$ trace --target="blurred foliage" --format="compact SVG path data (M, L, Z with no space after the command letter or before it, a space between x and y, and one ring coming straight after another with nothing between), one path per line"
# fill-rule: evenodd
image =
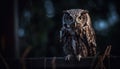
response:
M24 35L21 37L19 37L20 41L20 53L22 54L25 49L29 46L32 46L32 49L29 54L28 57L37 57L54 56L62 56L64 55L62 50L62 46L59 43L59 31L61 27L61 18L63 13L62 12L63 10L77 8L77 9L80 8L88 10L92 20L93 23L93 25L96 20L101 19L107 20L108 15L109 11L109 4L113 3L115 5L117 12L119 15L118 10L119 12L117 1L109 0L73 0L19 0L19 28L23 29L24 31ZM107 32L108 34L104 36L105 35L101 35L99 31L95 30L96 32L98 48L102 48L100 50L107 46L105 45L112 44L113 47L114 45L113 49L117 47L119 45L115 44L119 41L114 38L118 38L116 36L116 32L118 37L119 32L118 34L119 24L119 20L115 25L108 29L111 30ZM49 9L49 6L51 3L54 9L50 9L56 12L52 13L55 15L53 17L49 17L47 16L47 12L49 12L45 6L46 1L52 2L50 3L46 3L48 4L47 6ZM116 53L118 51L112 51ZM27 11L27 13L24 12Z

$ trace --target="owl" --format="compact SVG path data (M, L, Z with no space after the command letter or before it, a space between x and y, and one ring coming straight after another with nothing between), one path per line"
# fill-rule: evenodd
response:
M60 42L61 42L63 46L63 50L65 54L66 55L65 60L69 60L74 57L75 58L79 61L80 61L81 57L94 56L96 53L96 46L95 33L93 29L90 17L87 10L79 9L72 9L64 11L64 13L62 19L62 26L60 30Z

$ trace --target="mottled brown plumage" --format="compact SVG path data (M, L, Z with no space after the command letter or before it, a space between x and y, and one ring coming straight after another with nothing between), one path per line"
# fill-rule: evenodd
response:
M92 27L90 16L89 17L88 11L81 9L72 9L68 10L64 11L64 12L62 20L62 27L60 31L60 41L62 42L63 46L64 53L67 55L66 58L67 59L69 60L72 56L75 56L79 61L81 57L94 56L96 53L96 44L95 37L95 33Z

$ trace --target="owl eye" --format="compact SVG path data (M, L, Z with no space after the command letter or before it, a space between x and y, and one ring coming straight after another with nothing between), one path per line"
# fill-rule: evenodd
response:
M70 16L67 17L68 20L72 20L72 17Z
M81 16L78 17L81 21L82 17Z
M73 18L69 15L71 14L65 13L65 19L69 20L73 20Z

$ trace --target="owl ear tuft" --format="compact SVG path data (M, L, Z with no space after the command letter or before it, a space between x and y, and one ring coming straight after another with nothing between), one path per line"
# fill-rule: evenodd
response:
M84 10L82 13L82 14L89 13L87 10Z
M68 14L69 16L69 13L65 10L64 9L63 14Z

